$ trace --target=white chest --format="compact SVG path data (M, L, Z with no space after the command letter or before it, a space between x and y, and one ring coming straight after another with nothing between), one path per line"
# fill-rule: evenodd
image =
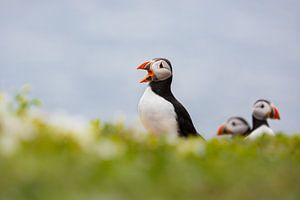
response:
M275 136L275 134L272 129L267 126L264 125L260 127L250 133L251 134L247 136L246 139L254 139L263 135L266 134L266 135Z
M176 118L176 114L174 108L172 104L163 98L153 92L149 86L145 91L139 102L138 109L139 114L141 121L145 127L149 131L156 134L160 134L164 133L168 134L177 135L178 133L178 127Z

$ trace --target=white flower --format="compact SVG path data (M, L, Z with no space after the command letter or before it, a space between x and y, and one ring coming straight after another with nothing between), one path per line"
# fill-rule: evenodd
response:
M0 138L0 150L1 154L8 155L12 154L14 152L18 149L19 145L19 141L15 138L11 136L7 135L2 135Z
M9 105L8 107L9 102L7 101L9 98L8 96L4 94L0 94L0 148L2 153L11 153L18 148L19 143L20 141L29 140L33 139L35 135L35 128L30 119L28 118L22 118L16 115L9 110Z
M39 114L35 113L35 116L39 116L39 118L44 120L46 124L57 130L58 131L53 131L54 134L58 134L56 133L67 135L73 137L81 146L82 147L88 147L94 140L94 135L89 121L85 118L81 116L76 116L72 115L72 116L64 112L46 113L44 113L40 112Z
M107 160L111 160L124 154L125 150L126 149L124 145L120 143L116 143L112 141L107 139L103 139L97 144L95 144L95 149L94 149L97 154L102 158L100 159Z
M203 141L197 140L185 140L183 141L177 145L177 153L182 156L189 155L201 156L205 155L205 143Z

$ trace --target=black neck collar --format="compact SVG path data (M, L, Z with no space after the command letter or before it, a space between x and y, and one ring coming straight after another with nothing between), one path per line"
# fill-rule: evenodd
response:
M267 125L265 126L269 127L269 125L266 119L262 120L260 120L256 118L253 116L252 115L253 126L252 130L254 130L260 127L260 126Z
M152 91L159 95L160 96L164 97L167 96L172 95L171 89L172 77L171 75L171 77L163 81L154 81L150 82L149 86L151 87Z

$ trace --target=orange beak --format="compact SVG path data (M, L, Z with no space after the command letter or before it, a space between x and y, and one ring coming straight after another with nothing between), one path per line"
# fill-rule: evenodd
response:
M225 125L223 124L218 128L217 135L219 136L225 134Z
M141 64L136 68L139 70L147 70L148 72L147 76L140 81L140 83L144 83L152 81L154 77L154 73L153 72L150 68L151 61L147 61Z
M150 63L150 61L147 61L143 63L138 66L137 69L143 69L147 70L148 68L147 67Z
M272 119L275 119L280 120L280 115L279 111L276 106L272 104L271 106L272 108L272 112L271 112L269 117Z

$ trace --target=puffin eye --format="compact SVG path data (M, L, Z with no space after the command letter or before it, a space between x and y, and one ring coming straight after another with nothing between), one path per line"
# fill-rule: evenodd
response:
M260 107L263 109L264 108L264 104L263 103Z
M163 68L163 66L162 61L159 66L159 68Z
M234 122L232 122L232 126L236 126L236 123Z

